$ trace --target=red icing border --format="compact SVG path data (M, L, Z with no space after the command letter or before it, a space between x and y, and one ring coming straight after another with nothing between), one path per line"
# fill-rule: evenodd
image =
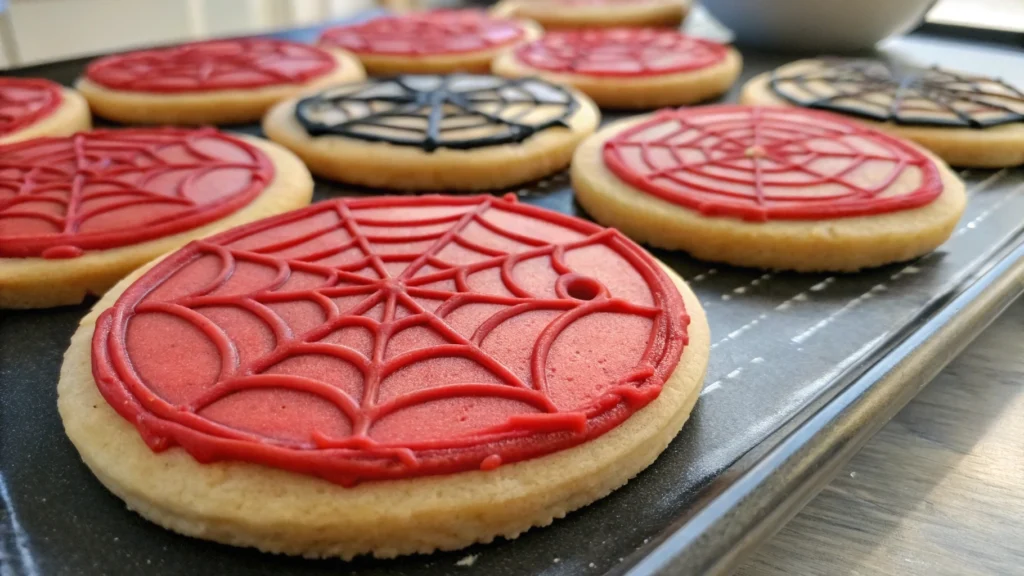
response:
M934 201L942 192L943 185L937 164L917 148L899 139L842 116L797 108L764 108L730 105L721 105L658 111L651 118L617 134L603 145L602 158L609 170L634 188L709 216L729 216L756 221L779 219L825 219L879 214L919 207ZM881 196L911 168L920 171L920 185L906 194ZM885 175L870 185L861 183L869 162L874 170L885 170ZM823 192L812 200L805 195L809 187L819 187Z
M4 77L0 79L0 136L7 136L24 129L51 115L59 108L63 101L62 87L58 84L45 79Z
M461 10L442 10L376 18L362 23L328 29L322 35L319 41L322 45L338 47L360 54L423 56L465 53L492 49L512 44L525 36L525 29L518 21L494 18L479 10L465 9Z
M339 66L331 53L318 47L280 40L256 38L205 41L164 48L138 51L104 57L90 63L85 73L88 79L106 88L125 91L160 93L199 92L236 89L249 89L285 85L299 85L330 73Z
M252 202L274 178L274 166L270 159L253 145L210 128L200 129L157 128L151 129L97 130L61 138L41 138L0 146L0 257L74 258L89 250L105 250L139 243L193 229L226 216Z
M153 451L180 445L199 461L241 460L318 476L340 483L488 469L578 445L609 431L655 398L682 355L689 320L680 294L656 261L620 233L581 220L514 202L514 198L421 196L339 199L248 225L191 244L168 257L132 285L98 320L92 346L93 372L99 389L113 408L136 427ZM334 339L348 329L373 335L368 342ZM502 287L481 288L480 273L491 274ZM253 344L258 334L270 348ZM412 378L394 380L405 369ZM539 313L533 329L528 320Z
M519 46L514 53L520 62L533 68L552 72L578 74L599 77L633 77L654 76L698 70L723 62L729 47L710 41L685 35L673 30L650 28L610 28L556 31L547 32L541 39Z

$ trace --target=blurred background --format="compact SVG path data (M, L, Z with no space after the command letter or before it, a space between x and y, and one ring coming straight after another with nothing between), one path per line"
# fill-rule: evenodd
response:
M415 7L440 7L461 4L456 0L0 0L0 69L126 49L131 47L167 44L188 40L248 34L306 26L342 19L379 6L400 9ZM939 0L926 15L927 22L1024 32L1024 0ZM710 19L705 12L697 10L687 27L708 25ZM474 4L488 3L478 0Z

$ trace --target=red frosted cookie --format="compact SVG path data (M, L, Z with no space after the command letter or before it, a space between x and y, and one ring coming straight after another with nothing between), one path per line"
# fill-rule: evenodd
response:
M494 61L493 69L496 74L508 77L540 76L550 81L569 84L585 93L601 106L615 108L646 108L694 103L720 95L728 90L741 70L741 57L736 50L709 40L688 36L674 30L651 28L610 28L606 29L571 30L550 32L540 39L506 52Z
M589 29L626 26L631 27L664 27L677 28L688 12L691 0L502 0L491 11L497 16L513 16L535 20L546 29L577 28Z
M647 243L687 251L701 258L751 266L803 270L851 270L909 259L932 250L949 237L965 205L964 186L942 161L915 145L833 114L794 109L727 106L706 107L663 111L613 124L584 142L573 157L572 177L579 201L599 220Z
M77 303L88 293L99 295L132 269L190 239L236 224L308 204L312 186L308 172L293 155L266 141L224 134L212 129L166 129L100 130L63 138L40 138L0 147L0 307L39 307Z
M440 10L379 17L365 22L332 28L324 32L320 39L321 46L342 48L357 55L368 72L375 75L447 73L454 72L488 72L492 60L499 51L539 36L541 31L535 24L527 21L492 17L479 10L465 9L461 10Z
M90 129L91 121L88 106L83 98L76 92L46 79L5 77L0 79L0 144L9 143L42 136L63 136Z
M121 122L139 123L216 124L257 120L273 103L296 94L307 88L363 79L365 75L358 61L342 50L330 50L288 41L260 38L207 41L109 56L93 61L77 84L96 114Z
M101 481L149 519L187 534L279 552L310 555L400 554L454 548L544 524L609 492L648 465L679 430L696 398L708 354L708 331L700 306L683 281L619 233L573 218L496 197L344 198L245 226L193 243L123 282L98 304L73 339L59 385L61 411L69 436Z

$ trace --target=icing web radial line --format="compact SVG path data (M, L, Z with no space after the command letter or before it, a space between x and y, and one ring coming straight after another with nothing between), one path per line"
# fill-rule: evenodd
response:
M178 443L202 460L270 458L273 466L294 457L302 472L315 460L319 475L345 483L360 479L477 468L490 455L510 462L574 445L608 429L653 399L678 360L685 339L687 318L675 288L647 255L615 231L493 197L459 198L337 200L196 242L161 263L127 291L101 321L93 349L100 390L122 415L134 414L144 438L157 450ZM166 375L144 354L148 339L180 334L181 346L203 348L178 372ZM573 363L606 365L576 384ZM260 445L259 456L245 448L247 442ZM593 355L592 363L577 357L584 350ZM447 433L431 431L443 421Z
M38 139L0 147L0 256L44 256L49 251L68 252L65 257L80 254L82 250L112 248L186 230L216 219L251 201L273 177L273 166L263 154L249 144L208 129L143 129L86 132L65 138Z
M917 150L889 136L841 118L803 110L718 106L663 112L616 135L605 143L603 158L610 170L629 184L672 202L712 215L738 216L745 219L842 217L915 207L932 201L943 190L935 163Z
M1002 80L968 75L936 68L924 69L898 69L887 63L865 60L823 60L818 62L803 64L800 70L790 73L777 71L772 74L769 85L776 94L797 105L840 112L875 120L914 125L954 126L980 128L1024 121L1024 93Z
M296 117L310 135L336 135L369 141L419 147L429 152L441 147L464 149L520 142L537 132L556 127L563 127L579 105L572 95L563 88L537 79L506 79L488 76L452 75L448 76L405 76L387 79L372 79L362 83L340 86L301 100L296 106Z

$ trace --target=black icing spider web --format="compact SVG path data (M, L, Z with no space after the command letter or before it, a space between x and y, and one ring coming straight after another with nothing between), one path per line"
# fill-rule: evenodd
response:
M898 68L888 63L868 60L821 60L793 73L775 71L771 77L770 86L774 93L796 105L844 113L878 121L890 121L898 124L981 128L1024 121L1024 93L999 79L967 75L934 67L929 69Z
M576 100L565 88L537 79L507 79L490 76L454 75L450 76L403 76L385 79L375 79L336 87L302 100L296 105L296 117L311 136L336 135L368 141L419 147L428 152L441 148L466 149L520 142L541 131L557 126L568 127L566 122L579 106Z

